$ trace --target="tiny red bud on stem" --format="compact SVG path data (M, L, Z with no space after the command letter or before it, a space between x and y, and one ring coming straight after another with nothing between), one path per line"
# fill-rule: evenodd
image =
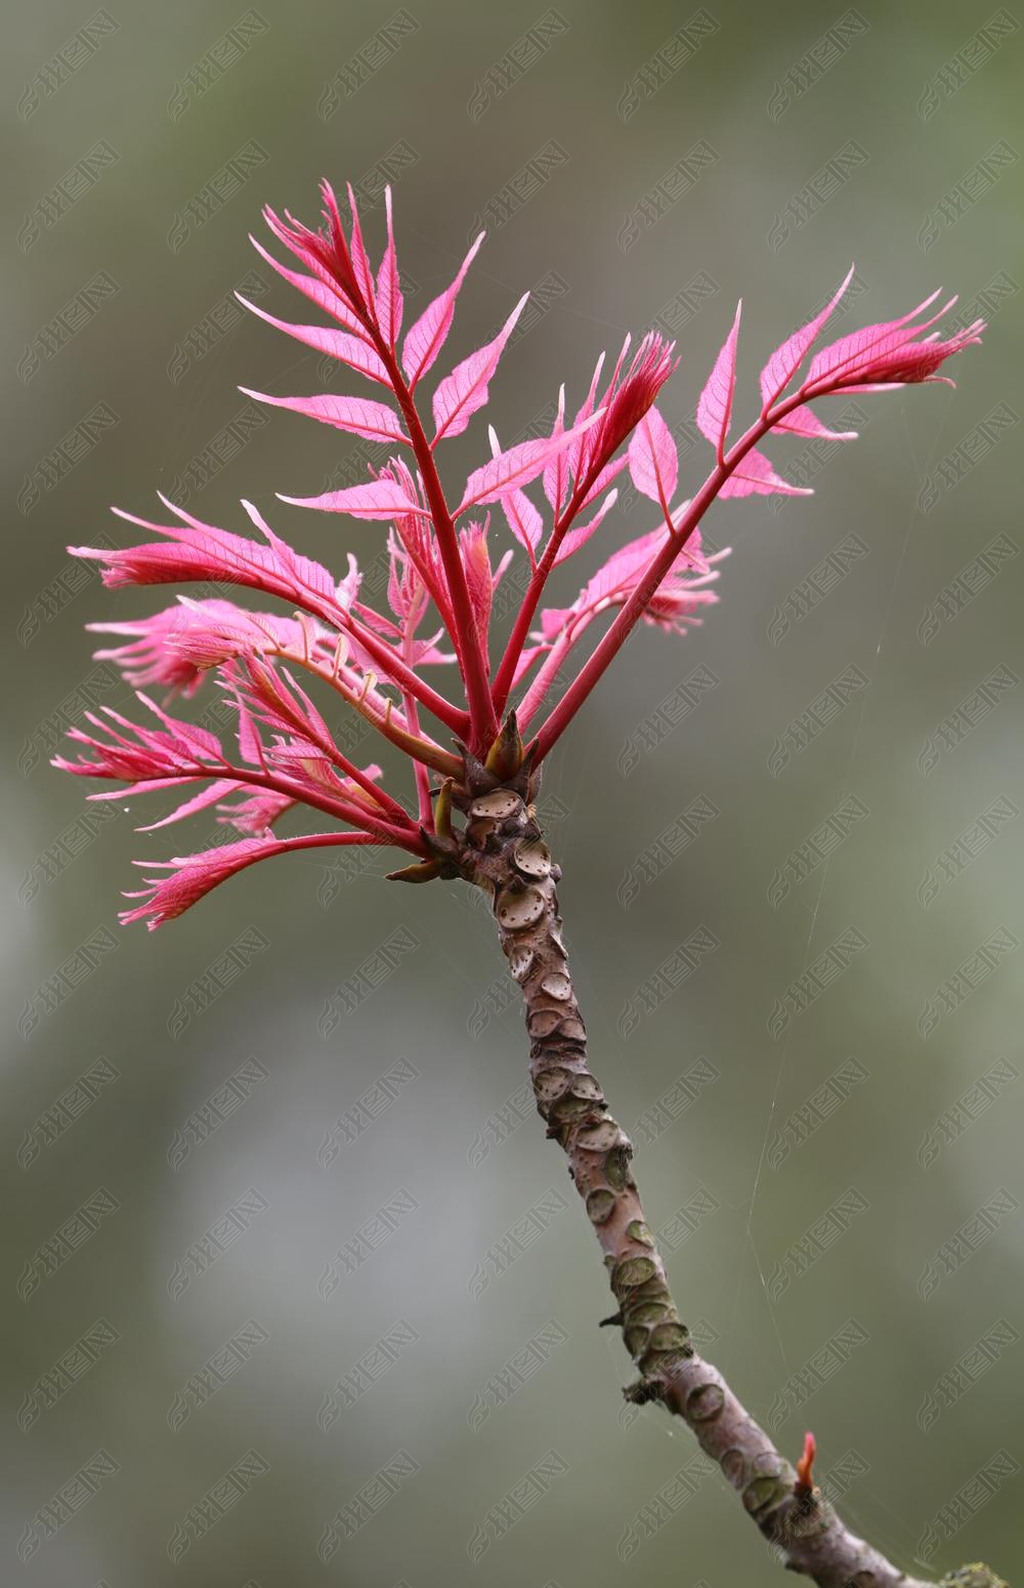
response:
M805 1432L803 1452L796 1468L797 1476L795 1487L795 1491L798 1496L808 1496L813 1492L814 1484L812 1469L816 1454L816 1443L815 1436L810 1432Z

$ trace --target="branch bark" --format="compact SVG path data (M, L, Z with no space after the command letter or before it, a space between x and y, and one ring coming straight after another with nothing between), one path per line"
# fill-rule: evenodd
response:
M657 1401L688 1425L705 1453L716 1462L765 1538L781 1552L787 1568L811 1578L821 1588L930 1588L922 1579L909 1577L871 1545L851 1533L819 1490L800 1487L794 1468L744 1408L717 1369L697 1355L671 1295L664 1264L647 1223L631 1165L633 1146L611 1111L588 1062L586 1030L578 1006L564 946L556 889L561 872L552 860L535 815L525 778L497 788L484 774L460 801L468 820L459 840L459 871L491 896L500 940L512 975L523 991L530 1046L530 1075L539 1113L568 1158L571 1175L601 1247L618 1310L607 1322L616 1324L640 1375L623 1393L633 1402ZM976 1563L942 1578L943 1588L1008 1588L990 1568Z

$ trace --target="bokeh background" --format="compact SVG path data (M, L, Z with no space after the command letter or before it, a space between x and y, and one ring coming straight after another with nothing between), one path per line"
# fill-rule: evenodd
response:
M608 1330L606 1277L557 1153L524 1100L525 1039L486 912L463 888L385 888L380 856L362 870L308 856L251 870L156 936L115 922L133 860L207 842L213 823L138 837L163 807L102 811L48 765L70 717L126 697L82 625L157 609L167 592L109 592L70 565L66 545L128 538L107 505L152 515L162 488L211 521L242 528L241 495L339 573L350 548L373 567L382 531L275 503L366 472L350 439L282 413L256 419L238 384L277 393L345 388L315 355L229 308L237 285L286 318L305 316L247 244L264 200L312 219L319 175L358 182L374 247L381 241L383 180L392 182L411 315L442 287L481 224L490 236L460 301L451 359L484 340L527 286L536 300L494 383L489 416L507 441L536 421L564 381L578 398L598 351L654 323L679 339L683 363L663 402L694 483L709 459L692 429L693 404L743 294L740 413L751 410L761 360L857 264L845 328L902 313L940 284L992 321L985 345L956 361L958 384L857 399L859 442L842 450L775 445L773 458L814 497L716 507L707 539L734 548L706 625L683 639L638 635L550 762L543 792L595 1067L638 1148L638 1175L680 1305L713 1358L792 1458L813 1427L823 1475L855 1528L924 1574L983 1555L1013 1577L1022 1570L1022 901L1020 416L1022 412L1020 10L963 5L613 4L318 4L60 4L9 12L5 25L6 187L4 709L4 1497L3 1582L49 1588L293 1588L299 1584L587 1588L624 1581L755 1588L779 1569L681 1426L621 1407L630 1363ZM483 415L446 460L452 481L484 455ZM602 531L606 545L653 522L628 500Z

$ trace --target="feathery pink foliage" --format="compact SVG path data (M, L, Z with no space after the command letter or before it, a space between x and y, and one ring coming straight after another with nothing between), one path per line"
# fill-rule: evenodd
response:
M527 299L520 299L495 337L454 364L432 390L430 439L414 392L447 348L460 292L483 238L476 238L451 284L416 317L400 344L405 313L388 191L383 249L375 271L350 188L347 226L332 188L325 182L319 231L266 208L265 223L301 268L283 264L254 240L261 257L333 324L294 324L240 299L260 319L374 384L379 395L247 395L396 450L364 483L286 502L386 525L386 607L370 599L354 557L341 578L281 540L251 503L243 503L257 538L213 526L164 501L177 522L164 525L121 512L119 517L158 538L119 549L71 548L100 565L107 586L213 582L238 585L286 603L282 612L252 610L221 597L179 600L147 618L90 625L123 641L95 653L121 667L126 683L192 699L213 679L221 691L234 746L138 692L153 725L105 708L70 733L78 757L54 759L61 770L129 785L97 799L173 790L184 799L143 831L213 810L241 839L147 866L144 888L121 919L160 925L257 860L296 850L355 844L393 845L411 854L428 876L437 853L432 780L462 777L464 760L444 747L452 736L478 760L486 757L513 696L534 766L542 762L638 622L683 634L712 603L723 553L705 557L697 525L715 497L809 493L787 483L759 447L767 435L849 440L854 433L829 431L809 405L821 397L938 381L945 361L981 338L979 321L943 340L933 326L955 301L927 319L935 294L908 315L852 333L812 352L850 277L824 309L773 352L760 373L761 412L730 446L737 385L740 309L700 395L696 423L714 450L714 465L678 504L679 453L656 399L677 365L673 345L648 332L630 358L628 337L602 388L603 354L580 406L568 423L563 390L550 433L503 449L491 429L488 457L471 472L457 499L446 496L435 456L442 442L464 433L489 400L489 387ZM601 535L619 496L613 483L626 467L639 494L657 506L656 525L609 552L569 606L542 606L550 574ZM357 766L343 750L299 674L315 691L408 757L414 768L415 804L386 791L379 765ZM494 592L517 551L525 563L521 599L502 652L493 654ZM271 829L302 809L331 817L332 829L280 838ZM463 514L497 505L514 548L491 555L492 524ZM454 689L446 693L427 680L425 669L454 662ZM604 620L596 645L586 636Z

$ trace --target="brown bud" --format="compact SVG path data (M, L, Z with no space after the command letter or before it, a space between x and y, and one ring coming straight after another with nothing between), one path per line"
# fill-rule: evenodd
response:
M515 710L509 713L488 753L485 763L486 770L494 775L500 783L506 783L520 771L524 758L524 746L518 730Z

